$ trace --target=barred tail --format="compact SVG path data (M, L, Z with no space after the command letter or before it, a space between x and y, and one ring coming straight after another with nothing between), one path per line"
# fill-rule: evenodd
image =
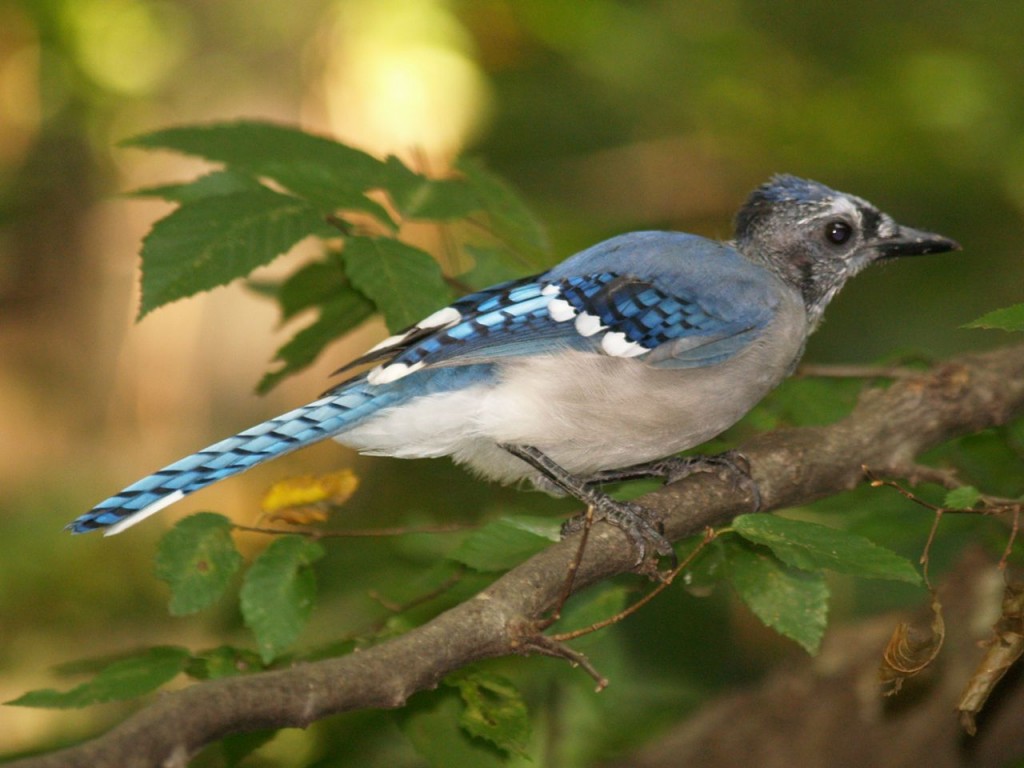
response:
M382 392L370 394L360 382L230 437L176 462L136 482L69 523L66 528L76 534L106 528L105 535L116 534L198 490L270 459L338 434L398 398Z

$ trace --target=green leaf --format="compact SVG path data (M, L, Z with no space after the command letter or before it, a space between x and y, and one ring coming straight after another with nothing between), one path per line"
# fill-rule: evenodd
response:
M259 291L274 294L281 307L283 320L288 320L304 310L319 308L319 319L297 333L277 351L274 359L284 364L267 373L256 387L258 392L265 393L286 377L310 365L327 346L369 318L375 311L375 306L349 283L340 254L332 251L324 260L311 263L298 270L280 285L270 287L260 286Z
M523 251L527 257L535 257L550 251L550 245L544 229L528 208L523 200L504 180L487 170L480 161L462 157L457 164L457 169L461 172L489 217L494 233L512 247Z
M224 592L243 561L231 536L231 521L222 515L206 512L184 518L162 538L156 556L156 576L170 585L172 595L169 608L172 615L179 616L196 612L214 603Z
M396 209L407 219L435 220L442 221L463 218L482 208L478 197L467 183L460 179L430 179L409 169L397 157L389 156L386 163L388 172L386 188Z
M268 263L311 234L326 236L329 229L316 209L298 198L262 189L207 197L186 203L156 223L144 240L142 252L142 301L140 317L159 306L230 282Z
M996 329L1010 331L1024 331L1024 303L1018 304L992 311L973 321L968 323L963 327L967 328Z
M253 563L246 574L241 591L241 609L245 623L255 635L260 655L264 663L270 663L299 636L312 611L316 589L315 577L310 565L325 554L322 545L298 536L284 536L274 541Z
M942 506L950 509L969 509L975 506L981 498L981 494L978 489L970 485L966 485L948 491L944 499Z
M487 524L467 536L449 557L479 571L490 572L507 570L517 565L548 546L559 538L559 523L548 518L521 516L510 516Z
M511 682L501 676L476 672L460 672L445 678L445 683L458 689L465 707L459 719L460 726L473 736L485 739L504 752L525 756L530 733L530 729L527 708L521 694Z
M193 202L204 198L241 192L261 191L267 188L250 175L233 171L225 170L207 174L191 182L143 188L130 193L137 197L157 197L179 203Z
M276 290L276 297L281 308L283 320L287 320L304 310L330 303L331 299L339 292L352 289L345 274L344 266L339 253L333 252L328 254L324 260L308 263L289 276Z
M902 581L914 584L920 584L922 579L912 563L888 549L879 546L863 536L822 525L764 514L738 516L733 522L732 528L748 541L766 546L784 563L808 571L826 569L863 578L876 578Z
M443 690L419 695L405 708L397 716L402 732L427 764L435 768L446 768L450 766L472 766L476 768L502 768L508 764L502 754L487 742L471 736L460 724L466 706L455 693Z
M787 567L765 548L754 547L736 539L729 538L721 540L726 556L728 578L736 591L751 610L765 625L794 640L812 654L818 651L826 625L829 591L822 575Z
M99 703L131 699L153 691L172 679L182 671L190 660L190 653L182 648L166 646L149 648L142 653L114 662L105 668L91 680L65 692L50 689L32 691L6 704L10 705L45 708L78 708Z
M438 263L425 252L396 240L384 238L352 237L347 239L342 254L347 274L354 287L374 302L383 314L390 330L394 332L410 326L451 301L452 292L445 282Z
M272 179L285 188L315 203L325 211L358 210L370 212L386 224L392 221L382 207L365 197L364 192L383 186L388 178L384 163L357 149L289 127L262 122L242 121L240 122L172 128L134 137L123 142L123 146L169 149L226 164L229 168Z
M299 332L276 352L274 359L284 364L265 374L257 386L257 391L262 394L267 392L288 376L310 365L328 345L370 317L374 311L374 305L360 293L348 285L337 290L322 307L319 318Z

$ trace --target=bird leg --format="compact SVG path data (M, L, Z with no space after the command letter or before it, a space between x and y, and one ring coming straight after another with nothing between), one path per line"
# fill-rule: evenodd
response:
M660 555L674 558L675 554L670 541L664 535L662 524L653 512L640 504L616 500L591 486L590 480L578 477L570 473L536 448L531 446L503 444L502 448L536 469L555 486L585 504L593 511L595 519L603 519L617 526L625 532L638 551L638 563L645 560L649 545ZM581 515L567 521L561 529L564 536L581 530L585 523L585 516Z
M761 495L757 484L751 476L749 462L743 454L737 451L729 451L724 453L710 456L704 455L681 457L670 457L618 469L606 470L589 475L581 479L588 485L599 485L630 480L654 477L663 478L668 485L696 473L712 472L752 498L754 512L761 511Z

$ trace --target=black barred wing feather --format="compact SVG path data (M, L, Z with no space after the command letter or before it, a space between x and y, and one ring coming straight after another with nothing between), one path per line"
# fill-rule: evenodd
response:
M615 357L640 357L652 352L648 359L654 364L680 367L707 364L730 357L764 325L749 313L739 312L737 317L726 317L705 307L685 290L667 291L649 280L608 271L555 279L544 276L523 279L468 296L380 344L354 363L385 361L367 375L370 384L387 384L428 366L469 364L493 361L509 356L543 354L567 348L593 351Z

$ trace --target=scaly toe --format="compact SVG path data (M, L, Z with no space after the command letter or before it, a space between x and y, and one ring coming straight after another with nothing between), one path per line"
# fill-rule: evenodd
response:
M638 565L647 559L649 550L653 550L659 556L672 558L673 566L677 559L671 543L665 536L661 522L647 507L631 502L621 502L602 495L593 504L594 519L607 521L621 529L631 541L637 553L636 561ZM567 521L562 528L563 536L580 531L586 524L586 515L579 515Z

